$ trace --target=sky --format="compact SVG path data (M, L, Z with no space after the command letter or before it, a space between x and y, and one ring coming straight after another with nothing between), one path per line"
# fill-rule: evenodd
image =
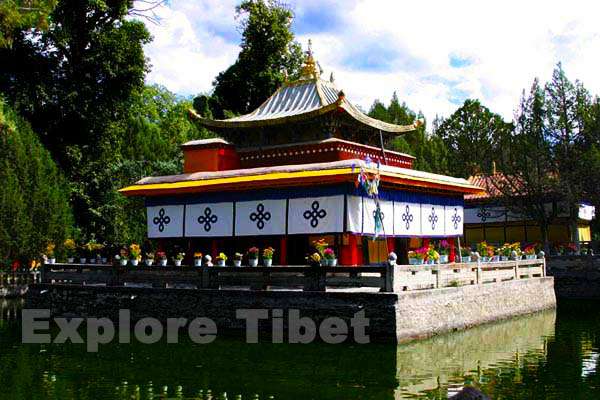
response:
M449 117L467 98L479 98L482 103L508 120L512 119L523 90L530 87L536 76L543 82L548 81L556 64L560 61L570 80L580 79L592 94L600 94L600 1L474 0L387 0L288 0L287 4L294 10L293 30L297 40L306 50L308 39L312 40L314 54L324 71L324 79L334 72L336 85L346 93L346 97L366 111L376 98L388 105L393 92L414 111L421 111L430 122L437 115ZM157 24L145 21L155 40L144 49L152 67L146 82L162 85L174 92L186 96L210 92L214 77L234 62L239 52L240 34L235 16L236 0L172 0L155 11L161 22Z

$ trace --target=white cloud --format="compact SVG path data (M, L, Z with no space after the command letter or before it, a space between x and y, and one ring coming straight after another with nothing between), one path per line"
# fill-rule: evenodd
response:
M415 1L367 0L341 3L334 0L315 2L297 1L295 6L300 17L295 23L301 33L298 38L305 46L309 36L313 41L313 48L327 76L333 69L339 87L344 89L349 98L366 110L376 98L387 102L395 89L400 99L416 110L422 110L430 120L436 114L449 115L465 97L475 97L507 119L511 119L522 90L528 88L535 77L547 81L556 63L561 60L570 79L580 79L594 93L600 93L600 30L597 26L597 17L600 13L600 3L576 0L565 3L557 0L541 1L506 0L493 3L469 0L441 1L427 0ZM154 68L148 81L163 84L173 91L186 94L209 90L215 75L233 62L238 52L234 15L235 1L204 0L199 2L174 1L160 12L164 22L159 26L148 25L156 40L146 48ZM467 61L459 69L450 65L451 56ZM318 7L328 13L321 15L310 7ZM319 20L301 21L302 15Z

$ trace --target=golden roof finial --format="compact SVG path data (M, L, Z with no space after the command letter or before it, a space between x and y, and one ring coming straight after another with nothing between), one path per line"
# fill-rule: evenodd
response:
M308 49L306 52L306 57L303 65L301 68L301 79L315 79L319 78L319 71L316 66L316 63L313 56L312 47L312 42L310 38L308 41Z

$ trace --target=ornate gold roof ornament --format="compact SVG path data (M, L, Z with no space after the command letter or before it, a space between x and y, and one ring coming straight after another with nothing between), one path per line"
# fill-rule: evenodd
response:
M310 38L308 41L308 49L306 52L306 57L303 65L301 68L301 73L300 80L314 79L318 79L320 75L320 72L316 62L314 59L312 49L312 42Z

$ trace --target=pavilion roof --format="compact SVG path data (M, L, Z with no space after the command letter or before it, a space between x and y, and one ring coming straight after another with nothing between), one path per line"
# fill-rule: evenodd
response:
M346 98L344 92L338 89L333 82L333 75L329 82L321 79L319 68L313 57L310 43L305 62L302 68L300 79L292 82L286 82L256 109L248 114L220 120L216 120L202 117L193 110L189 111L191 116L204 126L208 128L227 129L246 129L285 124L309 120L335 111L344 112L359 125L384 132L398 134L413 131L419 122L412 125L397 125L384 122L370 117L362 112Z
M405 187L412 191L431 189L457 194L479 193L482 189L469 183L464 179L435 174L404 168L382 165L378 169L376 165L357 159L340 161L306 164L242 169L210 172L199 172L184 174L143 178L133 185L120 190L125 196L149 196L204 192L224 190L234 191L288 186L321 185L336 182L354 182L361 169L368 173L375 173L379 172L382 182Z

